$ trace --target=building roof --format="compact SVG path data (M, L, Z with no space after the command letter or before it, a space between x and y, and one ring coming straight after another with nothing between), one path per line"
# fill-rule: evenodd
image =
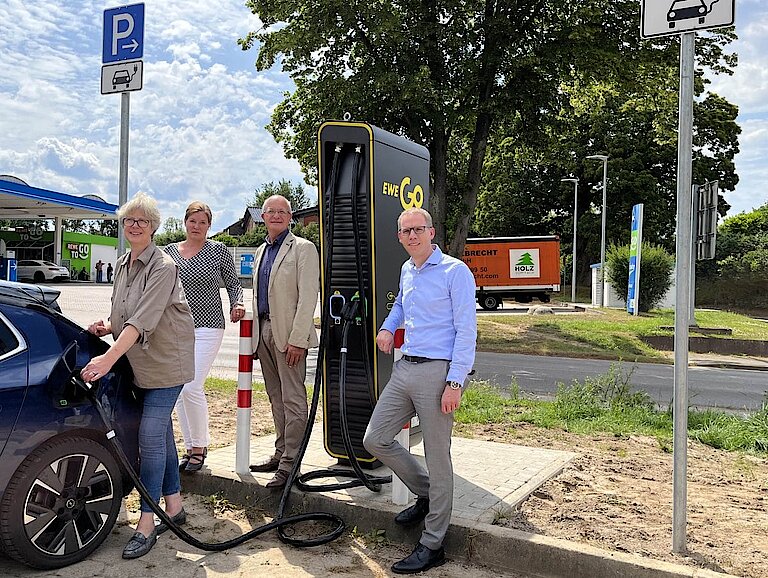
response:
M69 219L116 219L117 205L113 205L94 195L78 196L32 187L18 179L4 175L0 175L0 219L51 219L57 217Z

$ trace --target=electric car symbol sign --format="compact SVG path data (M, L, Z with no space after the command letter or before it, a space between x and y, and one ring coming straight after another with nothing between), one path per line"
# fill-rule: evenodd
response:
M686 32L734 25L735 15L735 0L643 0L641 7L641 37L646 38L660 36L680 34Z

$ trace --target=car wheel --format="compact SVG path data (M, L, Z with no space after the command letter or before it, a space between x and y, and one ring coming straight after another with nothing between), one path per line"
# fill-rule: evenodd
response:
M7 555L30 566L45 569L58 568L81 561L94 551L112 530L119 512L122 498L122 481L121 472L113 456L105 447L88 438L72 437L54 440L41 446L26 459L12 477L0 502L0 537Z
M33 278L36 283L41 283L45 281L45 277L44 273L40 271L36 271L34 274Z

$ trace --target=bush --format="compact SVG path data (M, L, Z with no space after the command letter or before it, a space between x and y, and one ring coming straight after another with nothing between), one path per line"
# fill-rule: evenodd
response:
M672 272L674 265L674 258L666 250L659 246L643 243L641 255L639 307L639 311L646 312L654 308L663 298L672 284ZM608 281L620 297L626 302L628 288L630 245L618 246L614 245L609 248L606 259L606 265Z

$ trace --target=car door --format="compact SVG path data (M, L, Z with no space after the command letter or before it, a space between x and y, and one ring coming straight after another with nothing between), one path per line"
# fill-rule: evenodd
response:
M29 355L28 346L23 336L0 310L0 455L1 457L9 436L14 427L25 397L28 383L28 369Z

